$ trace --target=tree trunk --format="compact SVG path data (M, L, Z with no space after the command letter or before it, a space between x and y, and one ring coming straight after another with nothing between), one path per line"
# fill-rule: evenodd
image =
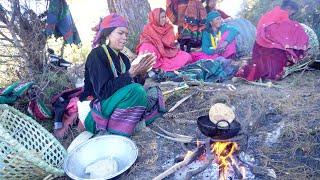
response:
M114 0L107 0L108 5L108 9L109 13L115 13L116 11L115 7Z
M19 0L12 0L9 1L11 9L6 10L0 5L0 23L2 23L0 31L0 37L3 38L12 45L18 50L22 60L19 66L26 68L27 71L26 76L34 77L32 75L42 72L44 63L44 55L45 51L46 39L43 33L43 28L44 24L34 11L30 9L25 9L21 10Z
M143 27L147 22L148 18L148 14L151 10L149 2L146 0L107 0L108 4L109 12L115 12L125 17L129 22L129 39L128 48L133 49L134 49L139 40L139 36L143 28Z

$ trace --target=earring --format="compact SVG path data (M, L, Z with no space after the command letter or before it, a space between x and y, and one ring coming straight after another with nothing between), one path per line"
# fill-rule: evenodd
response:
M109 41L110 42L108 37L106 40L106 45L109 45Z

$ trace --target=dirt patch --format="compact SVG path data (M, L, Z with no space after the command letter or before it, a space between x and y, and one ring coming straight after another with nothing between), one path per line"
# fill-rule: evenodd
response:
M240 150L254 157L257 165L273 169L276 173L278 179L315 179L320 176L320 143L320 92L320 71L306 72L302 75L298 73L288 77L284 80L276 83L281 88L272 88L249 85L242 82L232 84L238 89L232 92L222 84L213 87L205 86L198 86L192 87L187 90L180 91L166 96L166 103L168 110L179 100L191 93L196 93L172 112L165 115L164 118L158 120L154 124L163 128L171 132L192 136L199 140L205 138L198 129L196 123L197 117L207 114L211 105L217 102L223 102L234 106L237 120L242 124L242 131L246 136L245 140L240 142ZM171 141L163 138L156 135L147 128L145 128L132 137L139 149L139 156L137 161L126 175L120 179L150 179L161 173L173 165L175 158L187 152L181 143ZM174 86L165 85L160 85L163 90L171 89ZM71 139L62 141L66 148ZM268 179L268 177L259 176L255 176L260 179ZM174 179L173 175L167 179Z

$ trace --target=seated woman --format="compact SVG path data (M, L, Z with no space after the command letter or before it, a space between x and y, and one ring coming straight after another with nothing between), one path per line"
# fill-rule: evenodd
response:
M182 25L178 30L178 36L177 38L180 45L180 49L184 51L189 52L191 51L191 48L200 48L201 46L201 42L202 32L206 27L205 21L207 14L205 8L200 0L190 0L187 5L187 7L184 13L184 21Z
M140 43L137 47L137 52L140 54L144 52L150 52L156 54L156 62L153 67L153 68L162 70L167 71L173 71L178 69L182 67L191 61L191 55L187 53L180 50L177 46L175 42L175 37L173 29L173 26L166 21L166 16L164 10L160 8L157 8L149 13L149 21L147 25L145 25L143 31L140 36Z
M166 0L166 14L171 23L178 26L178 34L180 34L180 33L183 28L185 21L185 16L189 16L188 12L186 12L189 4L191 2L191 4L195 4L194 2L192 3L191 1L199 1L197 0ZM202 7L188 7L191 8L195 8L193 13L198 12L196 13L203 13L198 10L203 7L204 8L201 4ZM200 4L201 3L205 2L207 0L201 0ZM199 18L201 19L202 14L200 14L200 16ZM198 4L197 2L196 4Z
M220 13L222 19L226 19L230 18L230 16L226 14L226 13L221 10L216 8L216 3L217 3L216 1L218 0L206 0L206 2L205 0L206 4L205 8L208 14L209 13L212 11L216 11Z
M163 113L164 107L161 91L157 88L151 88L146 91L142 85L136 82L143 82L143 78L149 68L151 68L155 61L154 55L147 55L139 64L131 66L128 58L124 54L120 52L124 47L128 39L128 25L126 20L122 17L116 14L112 14L105 17L96 28L97 34L94 43L95 48L89 53L85 66L85 80L84 91L80 99L81 100L93 95L94 99L91 103L91 110L83 123L86 130L95 133L99 131L107 131L114 134L118 134L128 136L132 135L135 127L139 121L144 119L148 125Z
M221 56L225 58L229 58L236 54L236 42L235 37L239 34L238 30L234 27L223 23L219 12L215 11L213 11L208 14L206 21L207 26L205 30L202 35L202 52L197 52L191 53L192 57L193 57L193 61L196 61L204 59L208 59L213 60Z
M284 68L289 65L291 65L303 57L304 52L308 46L308 37L301 25L297 22L290 20L290 16L291 16L298 11L298 4L290 0L284 0L281 7L277 6L274 9L262 16L257 25L257 36L252 55L252 59L250 63L238 71L237 76L245 78L251 81L257 80L261 78L265 79L278 80L282 78Z

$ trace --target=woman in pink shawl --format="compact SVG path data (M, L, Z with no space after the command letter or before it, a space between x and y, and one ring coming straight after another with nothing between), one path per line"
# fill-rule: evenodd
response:
M166 16L164 10L160 8L157 8L149 13L149 23L144 27L143 31L140 36L140 43L137 47L137 51L139 54L145 52L150 52L155 54L157 58L155 64L153 68L162 70L167 71L173 71L178 69L182 67L191 61L191 55L183 51L179 50L175 42L175 37L173 29L173 26L166 21Z
M290 0L284 0L281 6L277 6L272 10L263 15L259 21L257 27L257 36L252 55L252 61L247 65L239 70L237 76L245 78L248 80L253 81L260 79L260 78L265 79L278 80L282 77L285 67L293 64L302 59L308 46L308 37L303 28L299 23L289 19L291 16L298 11L298 4Z

